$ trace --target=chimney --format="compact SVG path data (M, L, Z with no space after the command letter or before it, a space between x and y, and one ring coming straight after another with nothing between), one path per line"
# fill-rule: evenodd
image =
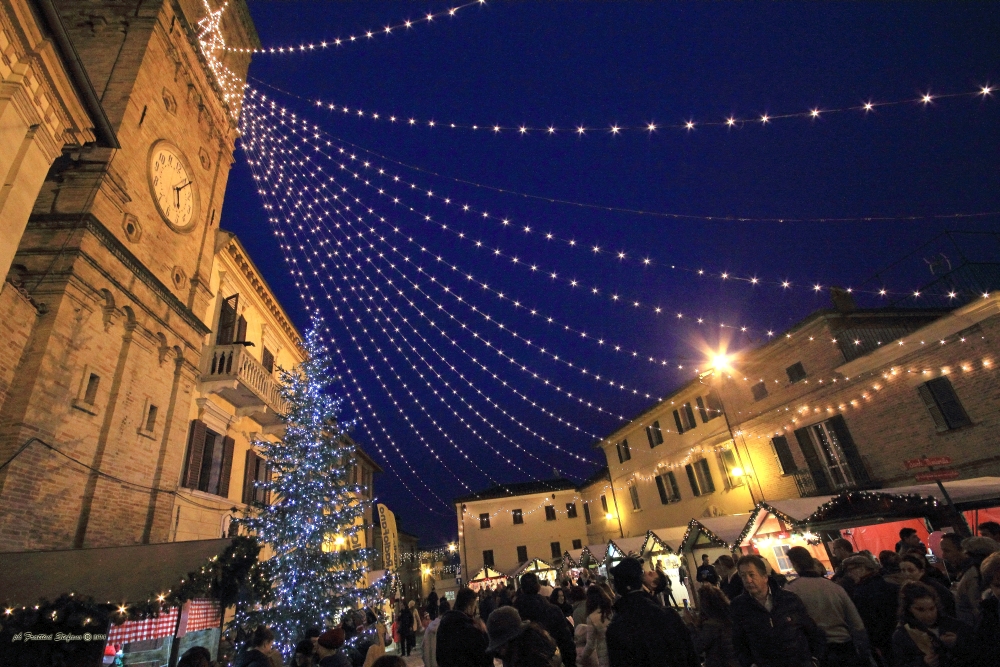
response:
M830 292L831 297L834 308L841 313L849 313L855 311L857 307L852 294L851 294L844 289L839 287L831 287Z

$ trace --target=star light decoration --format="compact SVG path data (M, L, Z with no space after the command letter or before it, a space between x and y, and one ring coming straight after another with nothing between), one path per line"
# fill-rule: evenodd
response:
M230 115L236 117L236 105L243 97L246 84L221 60L221 56L227 49L221 26L221 22L228 5L228 1L223 3L219 8L213 11L207 0L202 0L207 15L197 22L198 29L197 38L200 50L221 91L223 100L228 107Z

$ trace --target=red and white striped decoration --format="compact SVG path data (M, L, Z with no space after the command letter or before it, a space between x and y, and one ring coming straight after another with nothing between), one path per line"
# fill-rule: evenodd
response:
M188 611L186 627L186 632L192 632L200 630L219 627L221 623L221 617L219 604L217 600L201 599L190 601Z
M163 638L169 636L173 636L176 630L179 612L179 608L172 608L152 618L128 621L120 625L113 625L109 631L108 642L117 645L125 644L131 642Z

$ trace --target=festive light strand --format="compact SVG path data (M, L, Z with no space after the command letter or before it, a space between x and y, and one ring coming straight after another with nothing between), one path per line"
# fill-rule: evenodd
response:
M236 117L236 104L243 99L246 83L229 68L220 56L228 50L221 28L222 18L228 6L228 0L221 5L218 10L213 11L207 0L202 0L206 16L197 22L198 28L197 38L199 49L215 79L220 89L223 99L231 116Z
M749 126L766 126L776 121L794 119L818 120L825 116L858 112L867 115L881 108L919 105L926 108L936 101L957 98L990 100L998 88L987 83L975 91L935 94L928 92L916 97L877 102L870 99L856 104L830 108L813 107L805 111L739 117L732 115L716 120L696 121L692 118L677 123L659 123L652 121L631 125L612 123L600 126L572 125L567 126L487 123L458 123L429 119L419 119L411 115L382 113L344 105L328 100L300 95L253 77L254 82L328 112L333 116L368 120L372 122L430 130L439 129L463 130L485 135L532 136L580 138L595 136L618 136L629 133L641 133L653 137L659 130L676 130L691 132L701 127L731 129Z
M298 54L320 52L372 40L378 37L384 37L401 32L407 31L421 24L432 24L435 20L443 18L454 18L460 11L470 7L486 5L486 0L474 0L464 4L455 6L443 11L426 13L416 18L403 20L394 24L389 24L372 30L363 30L345 37L338 37L316 42L301 43L297 45L274 46L254 48L238 47L225 47L226 51L241 53L264 54Z
M391 335L386 331L384 327L381 327L381 325L379 325L383 332L389 339L391 343L395 346L397 350L404 358L404 360L407 360L408 362L414 370L416 372L420 375L421 378L426 380L423 375L417 370L415 365L411 361L407 359L406 355L403 351L393 339ZM486 445L492 449L493 449L494 453L495 453L502 458L507 462L512 465L522 473L526 473L526 471L525 471L515 464L501 454L496 450L487 442L473 429L469 426L470 430L472 430L474 435L478 438ZM358 324L362 326L362 331L367 332L367 330L364 326L360 319L355 312L353 308L348 304L347 306L350 312L352 312L355 316L355 318L358 323ZM461 419L463 424L466 424L465 420L460 417L457 412L452 409L448 406L446 401L439 395L439 399L448 407L455 416ZM530 452L526 452L524 449L515 443L513 443L517 448L522 450L529 454L529 456L533 456ZM376 346L376 350L378 350L377 344L375 342L369 335L369 339L372 344ZM428 385L437 396L438 394L438 393L428 382ZM495 426L487 422L487 424L493 428L495 430L497 430ZM442 430L442 434L447 438L447 434L443 432L443 431L439 426L439 430ZM436 426L436 422L434 422L433 418L428 415L428 419L429 417ZM427 362L425 358L421 357L421 359L425 361L429 366L429 362ZM343 300L347 303L347 298L342 296ZM402 381L399 377L397 373L396 375L398 381L399 379L401 383ZM413 399L416 400L415 396L412 396L412 391L411 393L411 398L415 398ZM356 289L352 286L351 291L353 291ZM405 389L406 387L405 383L404 382L403 385ZM340 288L337 288L337 291L340 292ZM333 304L336 309L336 305L334 302ZM331 299L332 301L332 296L328 295ZM434 370L432 366L429 367L433 370ZM419 401L416 401L418 404L419 406ZM478 411L476 414L479 415ZM488 473L486 476L489 477ZM440 377L440 374L437 375ZM426 410L423 411L426 413ZM415 350L415 346L413 349ZM455 392L456 394L457 396L457 392ZM341 317L343 317L342 314ZM411 347L413 347L412 344ZM475 465L474 462L473 465ZM485 471L484 474L486 474ZM384 360L384 355L383 358ZM386 361L388 364L387 360ZM471 463L471 458L470 461Z

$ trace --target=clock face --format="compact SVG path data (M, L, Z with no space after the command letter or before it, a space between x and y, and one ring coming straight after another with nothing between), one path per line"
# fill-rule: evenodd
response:
M155 146L150 155L149 176L152 194L161 215L174 229L183 230L189 227L194 219L196 204L196 185L191 177L186 161L182 159L178 150L171 145L161 142Z

